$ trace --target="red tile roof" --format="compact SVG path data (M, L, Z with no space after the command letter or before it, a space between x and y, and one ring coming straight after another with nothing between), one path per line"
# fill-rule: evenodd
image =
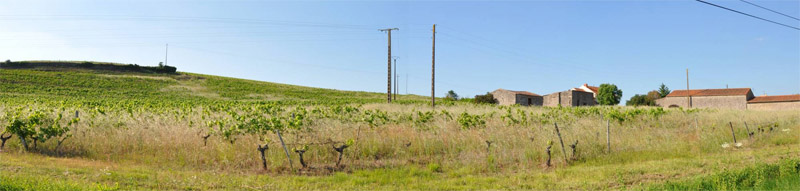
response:
M751 92L751 88L731 88L727 89L706 89L690 90L688 91L690 96L726 96L743 95L747 95ZM669 94L665 97L687 97L687 90L674 90Z
M758 103L779 102L785 102L800 101L800 94L796 94L794 95L787 95L767 96L758 96L747 102L749 103Z
M584 86L585 86L589 89L594 93L598 93L599 87L593 86L589 86L588 84L584 84Z

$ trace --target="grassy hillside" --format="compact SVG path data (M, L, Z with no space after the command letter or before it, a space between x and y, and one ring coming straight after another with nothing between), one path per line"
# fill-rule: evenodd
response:
M71 103L87 103L104 105L121 103L126 104L173 105L205 103L273 102L283 104L325 104L348 103L378 103L385 102L386 94L366 92L347 91L299 86L215 76L186 73L164 74L129 72L123 72L76 67L36 67L20 69L0 69L0 93L5 101L13 101L19 103L27 102L32 97L40 99L59 100ZM426 101L425 97L400 95L399 103L414 103Z
M643 107L587 107L565 108L480 105L465 103L447 103L432 109L422 96L401 96L402 104L385 104L385 94L330 90L195 74L153 74L61 68L0 70L0 122L1 138L11 135L0 154L0 190L288 190L307 189L340 190L537 189L675 189L797 189L800 173L800 117L799 111L684 110Z

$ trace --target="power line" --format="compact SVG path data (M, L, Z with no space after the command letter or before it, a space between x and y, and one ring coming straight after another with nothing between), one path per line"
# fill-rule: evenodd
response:
M782 13L779 12L762 6L752 3L748 1L743 0L739 0L741 1L748 4L764 9L772 12L778 14L794 19L800 21L800 19L797 18L786 14Z
M754 18L764 21L783 26L797 30L800 30L800 28L788 25L770 20L766 19L756 16L742 12L725 7L708 2L701 0L695 0L702 3L703 3L720 8L730 11L748 16Z

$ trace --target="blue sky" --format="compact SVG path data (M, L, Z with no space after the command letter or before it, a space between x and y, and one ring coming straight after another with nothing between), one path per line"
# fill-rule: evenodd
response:
M767 94L772 95L800 93L800 31L766 22L690 0L680 1L512 1L508 2L452 1L160 1L0 1L0 60L88 60L155 65L164 60L165 44L170 43L168 64L176 66L182 71L326 88L378 92L386 92L386 34L377 29L392 27L401 28L393 33L393 56L397 56L401 93L430 95L431 25L437 24L436 64L437 96L443 96L447 90L454 90L462 96L471 96L501 88L546 94L588 84L614 83L623 90L623 102L635 94L643 94L663 83L673 89L685 89L685 69L690 68L691 88L751 87L756 95ZM794 26L800 26L800 22L738 1L709 1L717 4ZM758 4L800 18L800 1L751 1Z

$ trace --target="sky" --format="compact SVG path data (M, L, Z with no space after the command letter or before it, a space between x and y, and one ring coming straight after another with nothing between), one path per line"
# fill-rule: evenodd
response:
M645 94L663 83L673 90L686 88L686 69L689 69L690 86L697 89L750 87L756 95L800 94L800 30L778 25L691 0L671 1L292 1L118 1L114 0L78 1L0 0L0 60L82 60L156 65L163 61L181 71L333 89L378 92L387 92L387 34L378 29L400 28L392 33L392 56L397 57L400 94L430 95L432 25L436 23L436 96L442 96L450 89L465 98L500 88L528 91L542 95L577 87L585 83L596 86L605 83L616 84L623 92L622 104L635 94ZM799 28L800 21L738 1L707 0L712 3ZM749 1L794 17L800 17L800 1Z

